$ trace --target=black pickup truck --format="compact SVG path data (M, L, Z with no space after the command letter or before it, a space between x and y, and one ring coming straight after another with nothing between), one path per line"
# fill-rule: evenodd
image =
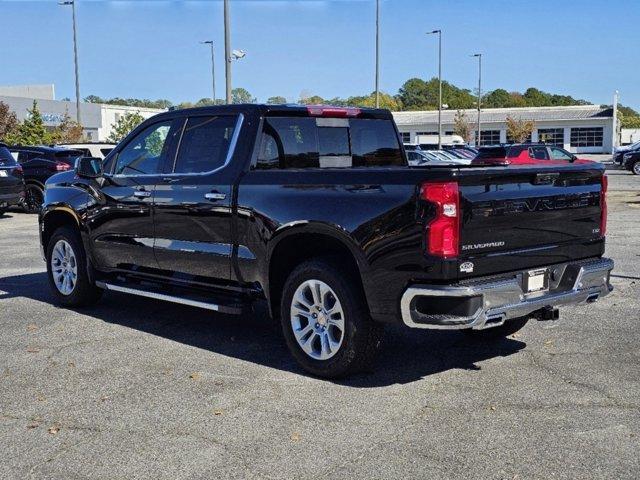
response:
M368 367L380 343L384 323L402 322L409 328L457 329L506 335L522 327L529 318L557 319L557 306L595 301L610 292L609 276L614 263L604 257L606 216L606 177L600 164L409 167L392 115L387 110L287 105L234 105L172 111L155 116L138 127L102 161L90 158L79 159L74 170L55 175L47 181L40 221L41 242L53 293L61 304L71 306L94 303L106 289L240 315L258 301L267 300L270 314L281 322L284 336L293 356L309 373L332 378Z

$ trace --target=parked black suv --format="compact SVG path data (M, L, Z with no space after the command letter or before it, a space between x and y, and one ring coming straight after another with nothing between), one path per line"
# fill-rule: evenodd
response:
M272 316L280 320L286 342L297 361L312 374L330 377L344 375L369 366L378 347L384 322L402 322L409 328L492 330L503 336L521 328L532 315L542 319L557 318L557 306L595 301L610 292L609 275L614 263L604 257L606 216L604 167L598 163L476 167L460 165L409 167L391 113L385 110L314 106L232 105L160 113L137 127L104 161L81 157L75 170L55 175L47 181L44 206L40 215L40 233L52 292L61 304L71 306L94 303L106 289L229 313L241 313L256 300L266 299Z
M5 145L0 143L0 217L10 207L21 203L24 196L24 188L23 173L22 169Z
M44 185L47 179L55 174L73 169L75 161L78 157L82 156L83 152L79 150L72 150L62 147L40 146L9 146L9 150L17 159L24 171L24 176L26 188L25 194L24 205L25 210L31 213L38 212L42 204L44 196Z
M635 150L630 150L623 153L620 163L620 167L627 170L631 171L634 175L640 175L640 149Z

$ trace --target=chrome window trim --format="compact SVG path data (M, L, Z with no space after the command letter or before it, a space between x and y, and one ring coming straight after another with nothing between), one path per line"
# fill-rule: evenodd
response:
M194 173L157 173L147 174L127 175L123 174L105 175L111 178L122 178L155 177L171 178L175 177L204 176L210 175L224 169L230 162L235 152L240 132L244 119L244 114L240 113L239 112L233 134L224 164L210 171ZM184 125L186 125L186 120L183 125L183 134L184 132ZM179 151L176 149L176 159ZM182 133L179 143L180 145L182 138ZM175 169L175 159L173 168Z

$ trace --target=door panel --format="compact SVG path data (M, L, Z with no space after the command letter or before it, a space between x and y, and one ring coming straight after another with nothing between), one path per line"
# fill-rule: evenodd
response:
M225 167L229 163L242 121L242 116L191 116L185 124L176 157L170 170L157 188L154 204L155 230L155 254L161 269L174 273L200 277L214 283L231 279L231 257L233 246L231 227L232 216L231 203L233 178Z
M123 146L119 147L112 164L108 167L111 171L105 177L101 188L93 206L90 210L90 234L93 241L94 255L99 267L110 269L136 270L145 269L158 269L153 247L155 239L153 217L153 203L157 184L161 181L161 172L167 159L175 147L175 143L182 126L181 120L170 119L151 124L142 130Z

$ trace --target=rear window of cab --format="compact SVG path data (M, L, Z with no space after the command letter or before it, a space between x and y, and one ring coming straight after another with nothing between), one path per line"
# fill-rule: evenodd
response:
M259 169L339 168L367 167L406 166L398 136L391 120L380 119L287 117L266 117L264 123L257 161L254 168Z

